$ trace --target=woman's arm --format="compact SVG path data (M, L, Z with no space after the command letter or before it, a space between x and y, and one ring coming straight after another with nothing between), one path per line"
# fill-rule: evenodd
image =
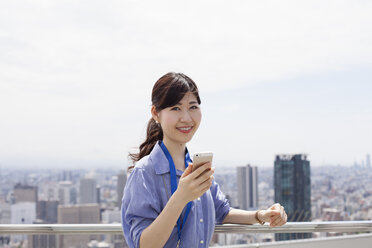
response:
M258 210L258 219L263 222L269 222L271 227L280 226L285 224L287 220L287 215L284 210L284 209L280 204L276 203L266 210ZM259 223L256 217L256 211L249 211L237 209L231 209L224 219L223 224L228 224L226 223L235 224L252 224Z
M174 194L169 200L164 208L160 214L142 233L140 240L140 247L163 247L169 238L171 233L173 229L176 224L177 220L185 206L185 202L180 199Z
M175 193L170 198L165 207L156 219L145 229L143 231L140 238L140 248L149 247L163 247L169 238L172 231L183 209L187 203L199 197L210 188L213 178L214 169L211 169L211 163L207 163L192 172L192 163L187 167L180 179L178 187ZM205 170L209 170L206 173L202 174Z

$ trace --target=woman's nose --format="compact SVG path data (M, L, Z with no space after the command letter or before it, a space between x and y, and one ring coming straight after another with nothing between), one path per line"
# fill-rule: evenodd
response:
M182 112L181 121L186 122L192 121L191 115L190 115L189 111L184 111Z

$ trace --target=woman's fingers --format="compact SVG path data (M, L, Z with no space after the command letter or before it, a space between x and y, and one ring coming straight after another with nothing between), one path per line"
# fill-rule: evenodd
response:
M196 170L191 173L193 179L197 178L205 171L210 169L211 167L211 162L208 162L204 164L197 168Z
M208 190L211 187L213 180L214 167L212 170L210 162L204 164L192 172L193 167L192 163L187 167L180 179L179 186L177 190L182 194L184 199L188 199L188 201L193 200L200 196Z
M276 216L275 216L270 219L270 226L276 226L281 222L282 218L281 219L280 215Z
M201 184L206 181L210 179L214 173L215 169L213 168L205 172L197 178L195 180L197 184Z
M208 180L204 181L202 184L201 183L199 187L203 195L204 191L205 192L211 187L212 183L214 177L212 175Z
M189 163L188 167L187 167L181 176L181 178L183 178L187 176L192 173L193 165L192 163Z
M272 222L272 220L275 220L273 219L280 215L280 212L276 210L272 210L268 209L268 210L261 211L259 212L263 212L261 220L265 221L266 222Z
M270 216L270 225L271 227L284 225L287 221L287 215L284 209L284 207L277 203L270 207L271 212L276 214Z
M280 216L278 216L270 222L270 226L274 227L275 226L280 226L285 224L287 222Z

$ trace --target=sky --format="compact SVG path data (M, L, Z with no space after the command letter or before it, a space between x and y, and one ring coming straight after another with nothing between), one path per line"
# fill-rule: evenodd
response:
M205 150L214 151L214 165L223 167L250 164L258 166L272 166L276 154L307 153L312 166L361 163L372 150L372 2L364 0L344 1L222 1L218 0L194 1L71 1L22 0L0 2L0 166L4 168L20 167L75 168L91 167L126 168L130 162L126 156L144 140L147 121L150 117L151 91L156 80L169 71L182 72L191 77L199 86L203 118L200 128L188 146L191 153Z

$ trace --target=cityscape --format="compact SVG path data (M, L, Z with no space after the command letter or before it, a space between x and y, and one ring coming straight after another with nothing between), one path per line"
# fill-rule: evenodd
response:
M319 1L186 1L37 1L22 0L18 1L0 1L0 50L0 248L109 248L128 247L120 229L122 195L129 175L127 170L133 163L127 160L128 154L135 153L147 134L147 125L153 116L153 106L160 113L153 95L154 84L167 72L181 73L195 81L203 119L188 145L189 151L213 151L214 178L229 201L231 207L254 211L268 208L278 201L286 209L289 224L273 229L267 224L218 226L213 234L209 247L239 248L266 247L313 247L322 248L371 247L372 241L372 97L372 1L357 0ZM11 227L24 228L35 235L15 231ZM210 227L204 218L199 218L199 226ZM208 245L204 238L199 240L200 248ZM89 232L97 226L101 230ZM301 230L308 233L292 233Z
M288 214L288 221L331 221L372 220L372 177L370 155L367 155L363 162L348 166L337 165L311 166L311 162L306 154L276 155L272 168L247 164L237 167L224 167L216 168L215 179L229 200L232 207L249 210L266 209L275 202L279 202L285 207ZM53 169L26 169L22 170L2 167L0 171L0 224L76 224L121 223L120 207L123 189L126 181L127 175L125 170L103 169L86 170L82 169L73 170ZM5 235L0 237L0 247L59 247L105 247L109 248L126 247L125 241L122 235ZM215 234L211 246L217 246L275 241L293 239L314 238L343 235L342 233L315 233L306 235L300 234Z

